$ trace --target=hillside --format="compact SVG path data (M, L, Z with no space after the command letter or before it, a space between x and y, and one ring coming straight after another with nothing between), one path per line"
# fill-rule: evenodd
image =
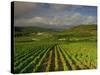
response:
M76 34L81 36L82 35L97 35L97 25L77 25L79 26L75 26L71 28L64 30L63 33L68 34L76 35Z
M31 26L33 27L30 26L28 27L15 27L15 32L28 32L26 33L31 32L38 32L51 31L55 31L52 29L46 28Z
M53 29L49 29L36 27L15 27L15 36L18 37L19 37L19 40L18 39L17 37L17 41L33 41L33 40L37 41L35 40L44 41L60 41L61 40L69 42L68 41L74 42L77 41L85 41L83 40L87 41L85 40L89 41L93 40L91 41L96 41L97 37L96 39L97 33L97 26L95 25L78 25L80 26L75 26L68 29L66 29L62 31L54 31Z
M25 35L23 36L28 36L32 33L43 32L55 32L55 30L46 28L39 27L31 26L33 27L30 26L28 27L15 27L15 36L20 36Z
M78 31L82 32L85 31L83 32L90 31L96 31L97 29L97 25L77 25L79 26L72 27L71 30L74 31Z

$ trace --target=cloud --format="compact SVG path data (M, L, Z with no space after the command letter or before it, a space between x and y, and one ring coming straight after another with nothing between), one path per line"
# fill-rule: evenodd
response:
M38 5L36 3L26 2L16 2L15 0L14 5L14 17L19 17L23 15L25 15L31 13L32 13L33 10L37 10L38 9Z
M97 22L97 17L95 16L83 15L79 13L75 13L73 14L67 15L66 19L64 21L65 24L69 25L73 25L86 24L96 24Z
M96 10L94 9L97 9L93 7L79 6L73 5L57 4L40 3L22 2L14 2L14 22L15 24L13 25L18 26L40 26L44 24L45 25L56 26L71 25L87 24L97 23L97 19ZM96 12L93 12L94 11Z
M72 8L72 7L76 7L74 5L70 5L62 4L50 4L50 8L55 11L59 11Z
M36 16L38 17L26 18L22 18L15 20L15 24L13 25L20 26L20 25L23 26L34 26L38 24L48 24L48 18L42 17L40 17Z
M97 18L92 16L88 16L85 21L86 22L82 22L85 23L89 24L90 22L90 24L97 23Z
M14 5L14 14L15 20L17 18L21 18L26 16L27 17L31 16L30 17L37 15L36 14L44 16L47 15L48 16L49 15L58 14L62 12L67 9L74 7L76 7L74 5L70 5L60 4L53 4L43 3L39 3L25 2L17 2L19 1L16 2L15 0Z
M15 22L15 26L21 26L19 25L24 26L35 26L36 25L41 26L41 24L52 25L52 26L55 25L59 25L57 26L61 25L59 26L64 25L73 25L86 24L96 24L97 23L97 19L96 18L98 17L92 16L85 16L79 13L72 13L74 14L69 14L65 15L62 19L60 16L55 16L51 18L52 17L42 17L38 16L29 18L24 18L16 19Z

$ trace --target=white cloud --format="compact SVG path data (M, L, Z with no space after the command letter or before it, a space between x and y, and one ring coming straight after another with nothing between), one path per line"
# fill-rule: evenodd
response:
M66 15L69 17L66 17L63 23L67 24L68 25L73 25L86 24L96 24L97 22L96 16L93 16L83 15L79 13L75 13L73 14L68 15L70 16Z
M83 15L79 13L75 13L73 14L68 14L63 17L63 18L59 16L55 16L51 18L49 17L39 17L39 16L28 18L24 18L16 19L15 21L15 25L20 26L21 25L26 26L30 26L28 25L34 26L35 24L39 24L40 27L40 24L45 24L49 25L47 24L52 25L73 25L86 24L90 24L98 22L97 21L96 17L94 16L89 16Z
M96 17L90 16L88 16L85 21L84 23L90 24L89 23L90 23L93 24L91 23L96 23L97 22Z

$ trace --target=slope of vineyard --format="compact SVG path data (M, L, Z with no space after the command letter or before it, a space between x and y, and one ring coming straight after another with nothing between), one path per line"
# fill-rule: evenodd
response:
M70 29L63 31L53 32L55 31L49 31L48 29L48 32L44 31L41 32L36 30L28 35L25 35L15 36L14 41L14 73L26 73L39 72L43 72L60 71L78 70L87 69L95 69L97 66L97 53L96 34L96 26L91 25L87 25L87 27L85 26L81 26L74 27ZM21 34L23 33L26 32L24 28L24 32L21 32ZM85 28L82 30L82 27ZM87 31L83 31L85 29ZM32 27L31 30L32 32ZM21 30L18 32L19 33Z
M19 55L16 55L15 58L14 67L15 73L28 73L35 72L56 71L60 71L75 70L88 69L92 69L96 68L96 51L95 53L96 48L97 47L93 48L92 49L93 45L97 45L94 43L84 42L83 44L87 47L83 47L80 43L67 44L69 45L63 44L47 44L47 45L45 44L41 46L41 45L36 47L36 48L29 49L27 48L29 50L26 50L25 53L24 52L20 50L18 54L23 52L23 54ZM86 44L90 44L89 46ZM27 51L27 55L26 52L26 51Z

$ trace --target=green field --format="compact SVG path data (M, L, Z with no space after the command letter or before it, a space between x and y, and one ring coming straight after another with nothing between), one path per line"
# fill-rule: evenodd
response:
M78 70L87 69L95 69L97 66L97 29L96 25L81 25L73 27L72 27L68 29L58 30L49 29L32 27L25 27L27 28L19 27L15 27L14 42L14 73L24 73L39 72L43 72L60 71Z

